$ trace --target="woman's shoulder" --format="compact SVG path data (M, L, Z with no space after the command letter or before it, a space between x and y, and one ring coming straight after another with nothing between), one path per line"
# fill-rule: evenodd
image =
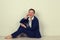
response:
M34 15L34 19L38 20L39 19L35 16Z

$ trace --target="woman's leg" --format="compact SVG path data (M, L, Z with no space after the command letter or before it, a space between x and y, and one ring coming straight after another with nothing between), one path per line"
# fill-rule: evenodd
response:
M30 27L27 27L26 30L25 34L26 32L27 36L32 38L35 37L34 32L32 32Z
M26 33L28 37L33 38L41 38L41 36L40 32L36 31L26 30Z
M19 27L17 31L11 34L12 38L15 38L20 34L25 32L25 28L21 27Z
M34 38L35 36L33 32L31 31L26 31L27 36L31 38Z
M21 25L16 32L12 33L12 34L5 37L5 39L7 39L16 38L19 34L24 33L25 33L25 27L24 29Z

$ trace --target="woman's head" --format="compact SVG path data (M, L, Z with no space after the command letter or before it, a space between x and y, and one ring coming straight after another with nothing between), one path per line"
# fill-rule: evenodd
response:
M35 10L31 8L31 9L28 10L28 15L31 17L33 17L35 13Z

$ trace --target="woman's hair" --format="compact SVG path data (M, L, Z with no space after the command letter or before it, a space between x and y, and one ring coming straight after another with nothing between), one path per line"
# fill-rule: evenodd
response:
M35 10L31 8L32 9L29 9L30 12L32 10L34 13L35 15Z

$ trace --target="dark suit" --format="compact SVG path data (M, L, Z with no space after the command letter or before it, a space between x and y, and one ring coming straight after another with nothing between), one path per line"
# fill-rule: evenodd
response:
M19 22L22 23L27 27L25 28L23 28L20 24L20 26L17 31L12 34L11 34L13 38L16 38L19 34L24 33L26 33L28 37L35 38L41 38L41 35L39 31L39 23L38 19L34 16L34 19L32 21L32 27L30 29L28 17L27 19L25 19L24 18Z

